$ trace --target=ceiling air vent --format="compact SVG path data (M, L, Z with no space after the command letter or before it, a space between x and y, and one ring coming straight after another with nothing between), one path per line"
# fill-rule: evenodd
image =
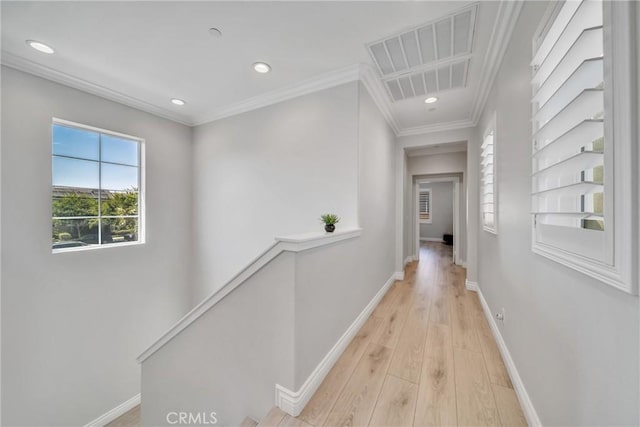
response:
M435 68L417 72L404 74L399 77L385 79L385 83L393 101L398 101L440 92L451 89L461 88L466 86L466 77L470 59L462 60L439 66Z
M434 63L464 55L469 55L472 50L477 4L475 4L443 18L430 22L409 30L367 45L371 55L382 76L389 77L398 73L404 73L434 65Z

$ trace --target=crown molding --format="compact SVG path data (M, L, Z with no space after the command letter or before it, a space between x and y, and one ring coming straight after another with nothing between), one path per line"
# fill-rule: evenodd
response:
M383 116L397 137L400 132L400 127L395 117L391 108L391 104L388 93L379 77L377 72L371 65L361 64L361 69L360 80L369 93Z
M268 92L211 112L197 117L194 121L194 126L200 125L268 106L301 96L347 83L359 80L361 72L361 64L356 64L312 78L285 88Z
M53 69L5 51L1 51L0 63L5 66L55 82L125 105L160 117L189 126L194 125L184 116L170 111L133 97L68 74Z
M516 23L523 6L523 1L501 1L487 51L483 61L479 86L475 93L470 117L466 119L407 128L402 128L393 112L391 100L376 70L368 64L357 64L324 74L290 86L263 94L196 117L193 121L184 116L141 100L39 64L2 50L1 64L6 66L84 91L188 126L196 126L268 106L301 96L355 81L361 81L396 136L411 136L473 127L477 125L500 67Z
M495 23L490 39L488 49L483 61L480 82L474 98L474 102L470 121L476 126L486 103L491 89L498 73L516 23L524 5L523 1L517 0L515 1L501 1L499 5L498 11Z
M402 129L398 132L397 136L401 137L408 136L412 136L445 131L474 127L477 124L468 119L462 119L464 120L459 120L428 125L406 128Z

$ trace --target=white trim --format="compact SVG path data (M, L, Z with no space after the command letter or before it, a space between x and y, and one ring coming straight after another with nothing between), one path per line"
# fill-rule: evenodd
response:
M352 228L329 233L307 233L307 234L276 238L276 242L264 252L250 263L222 287L211 294L176 323L136 359L140 364L199 318L226 296L251 277L277 256L284 251L299 252L318 247L332 244L344 240L359 237L363 230L359 228Z
M473 281L469 281L468 279L465 279L465 285L466 289L470 291L479 292L479 287L478 283Z
M183 115L157 106L147 102L102 86L98 85L72 75L62 72L53 69L5 51L1 51L1 64L11 68L67 86L140 110L169 120L189 126L193 125L187 117Z
M501 66L505 54L518 18L524 5L524 1L503 1L499 3L498 14L491 36L488 48L481 69L483 70L475 97L471 117L474 126L477 125L486 103L491 89Z
M359 63L348 67L326 73L311 79L284 88L271 91L216 110L209 113L198 116L194 119L194 126L202 125L207 123L272 105L304 95L309 94L351 82L360 80L362 66Z
M291 416L298 416L321 384L324 379L354 337L362 327L379 302L393 283L398 279L396 278L398 273L394 273L381 288L331 349L308 377L298 391L292 391L278 384L275 387L275 405Z
M440 238L421 237L420 237L420 241L440 242L444 242L444 240Z
M420 126L401 129L397 134L397 136L410 136L426 134L436 132L440 132L459 129L473 127L476 125L471 119L467 119L453 121L437 123L433 124Z
M508 349L494 318L492 312L485 299L479 286L476 282L467 281L466 285L467 289L472 290L477 292L480 301L486 318L489 324L501 354L521 406L528 425L532 427L542 426L542 423L535 409Z
M357 64L327 73L287 87L256 96L196 117L192 119L183 114L160 107L147 102L48 67L2 50L1 63L6 66L99 96L188 126L196 126L246 112L353 81L360 80L367 89L396 136L404 136L417 135L476 126L496 76L518 16L522 8L523 2L501 2L483 65L479 88L475 93L471 117L449 122L406 128L401 128L394 114L388 94L375 69L370 64Z
M467 268L467 264L466 260L462 260L459 265L460 265L464 268L466 269Z
M131 398L86 424L84 427L102 427L113 421L124 414L137 406L141 404L141 394L137 394Z
M361 70L360 80L367 90L387 122L397 137L401 133L399 125L390 106L391 104L388 93L373 67L363 64Z
M462 227L460 212L460 178L456 176L448 176L444 177L440 177L416 179L414 185L415 196L414 200L415 206L412 206L414 221L412 233L414 248L417 260L420 247L420 226L419 215L418 196L420 189L420 184L425 184L441 182L453 182L453 215L454 227L453 234L454 238L453 247L453 260L456 265L460 264L459 255L460 257L460 231Z

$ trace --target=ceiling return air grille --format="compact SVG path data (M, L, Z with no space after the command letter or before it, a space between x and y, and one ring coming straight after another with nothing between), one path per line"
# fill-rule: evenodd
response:
M385 78L429 68L445 60L450 60L457 57L471 54L472 50L477 4L461 10L453 14L390 37L375 42L368 45L370 53L383 78Z
M428 70L386 79L385 83L393 101L397 101L422 96L429 94L441 92L445 90L466 87L466 82L467 72L470 59L464 59L464 60L442 65L436 68Z

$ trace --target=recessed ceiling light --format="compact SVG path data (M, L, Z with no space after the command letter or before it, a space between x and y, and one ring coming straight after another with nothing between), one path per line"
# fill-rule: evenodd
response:
M210 35L215 38L218 38L222 36L222 32L220 29L213 27L208 30Z
M267 73L271 71L271 67L267 63L261 62L257 62L253 64L253 66L254 70L259 73Z
M438 101L438 98L436 97L427 97L424 102L428 104L430 104L434 103Z
M180 99L174 98L170 100L172 101L171 102L176 105L180 106L184 106L186 103L186 102Z
M56 51L51 47L41 42L40 42L33 40L26 40L27 44L34 49L38 50L40 52L48 54L52 54Z

